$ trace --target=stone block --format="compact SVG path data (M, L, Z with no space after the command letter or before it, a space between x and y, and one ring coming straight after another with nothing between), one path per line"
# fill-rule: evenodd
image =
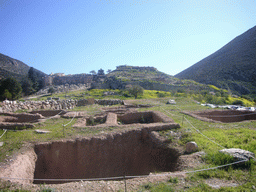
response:
M197 146L196 142L191 141L193 142L188 142L186 145L186 153L192 153L197 151L198 149L198 144Z

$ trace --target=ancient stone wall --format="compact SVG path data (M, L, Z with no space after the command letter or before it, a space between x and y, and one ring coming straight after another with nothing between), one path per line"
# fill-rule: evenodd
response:
M72 84L83 84L92 83L93 76L88 74L75 74L77 75L62 76L58 76L53 78L53 84L55 85Z
M121 71L128 70L132 70L147 71L157 71L157 69L153 67L149 67L145 66L144 67L138 66L134 66L120 65L122 66L117 66L115 71Z
M36 110L45 109L60 110L64 110L73 109L76 105L77 100L68 99L70 100L61 100L57 101L55 100L37 101L30 101L11 103L3 104L1 108L2 112L14 112L18 110Z
M77 106L85 106L89 104L109 105L123 104L123 101L118 99L103 100L88 98L90 99L72 100L74 99L58 100L53 100L37 101L13 102L6 102L2 103L2 107L0 107L0 112L14 112L18 110L30 110L32 111L37 110L41 110L41 109L45 110L49 109L54 110L68 110L72 109Z
M63 76L57 75L50 75L45 77L43 82L44 86L58 85L71 84L83 84L92 83L93 76L89 74L77 74L73 75L61 75Z
M40 121L40 119L42 119L45 117L40 114L36 114L20 113L0 113L0 127L3 129L7 129L18 130L26 128L31 128L35 127L34 123L36 123Z
M45 118L40 114L35 114L19 113L20 114L14 113L0 113L0 115L3 115L9 117L7 116L11 117L15 117L13 118L8 122L17 122L21 123L26 122L35 122L39 119Z
M87 84L69 84L59 85L47 86L37 92L36 95L42 95L49 94L48 91L51 86L54 90L54 93L63 93L71 91L80 90L82 89L85 90L91 87L91 84L89 83L85 83Z

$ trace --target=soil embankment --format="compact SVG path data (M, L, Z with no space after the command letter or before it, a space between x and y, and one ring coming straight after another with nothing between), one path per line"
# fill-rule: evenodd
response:
M177 169L179 153L177 150L173 149L152 140L150 136L151 132L145 129L143 130L138 130L128 131L121 133L117 133L100 137L85 138L80 140L62 142L58 141L50 143L36 145L35 149L38 159L36 163L36 166L34 178L39 179L76 179L95 178L118 177L120 176L147 175L151 172L160 171L173 171ZM35 180L34 183L63 183L59 181L39 181ZM66 183L71 181L62 181Z

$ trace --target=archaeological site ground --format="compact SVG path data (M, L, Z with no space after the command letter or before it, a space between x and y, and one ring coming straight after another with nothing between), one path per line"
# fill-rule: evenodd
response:
M91 100L71 101L53 104L45 102L41 104L30 102L26 110L3 112L0 116L0 140L1 144L0 149L0 190L49 191L220 191L229 191L254 190L256 181L255 160L251 159L240 163L231 155L219 153L221 149L239 148L254 153L256 152L256 130L255 113L251 112L211 109L199 105L189 98L179 97L167 98L141 99L120 101L105 99L96 101ZM177 104L166 104L169 99L175 100ZM188 143L196 145L188 149Z

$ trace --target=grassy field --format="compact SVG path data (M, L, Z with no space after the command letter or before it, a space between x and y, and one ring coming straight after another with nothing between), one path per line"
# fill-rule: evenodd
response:
M151 91L145 91L144 95L135 101L132 97L127 99L133 99L132 103L139 104L151 104L152 108L140 108L139 111L148 110L154 110L162 112L181 125L181 127L178 131L182 133L181 139L176 141L167 132L161 132L161 134L166 136L171 141L176 142L183 148L188 141L195 141L199 147L199 151L204 151L207 155L203 158L204 163L199 169L214 167L232 162L234 160L224 155L219 155L220 146L227 148L239 148L256 153L256 121L247 121L235 123L212 123L201 121L192 117L180 113L180 110L204 110L207 108L197 104L194 100L189 97L174 97L169 92ZM191 173L185 178L185 182L177 177L172 177L168 182L154 183L150 183L141 186L139 191L256 191L256 163L251 161L243 166L230 166L223 168L199 172ZM0 140L5 143L0 149L0 160L1 162L19 150L22 146L28 142L32 143L89 136L104 132L106 133L116 131L118 127L92 129L88 127L82 128L73 128L72 125L76 122L76 118L67 126L63 128L63 124L67 124L71 119L59 118L61 119L50 119L42 123L37 124L36 128L19 131L8 131ZM212 188L204 182L208 179L217 179L233 181L239 185L235 187L222 187L218 189ZM87 97L103 98L103 94L106 90L92 90L88 92L81 91L69 93L69 95L84 95L85 99ZM101 111L100 105L90 105L92 106L78 107L72 111L87 111L91 116ZM46 134L37 134L34 129L44 129L52 132ZM167 99L174 99L177 105L166 105ZM104 98L118 98L122 100L123 96L109 96ZM63 98L63 94L53 96ZM4 131L0 129L0 137ZM218 146L214 142L219 144ZM0 189L1 192L1 184Z
M178 143L182 145L189 141L195 141L199 147L199 151L203 151L207 154L204 160L206 164L197 169L203 169L217 166L233 162L233 159L229 156L221 155L218 151L223 148L218 145L220 145L226 148L238 148L250 151L256 154L256 121L247 121L235 123L211 123L202 121L186 115L181 114L178 110L205 110L205 108L199 105L187 98L175 98L178 105L164 105L164 100L159 101L159 106L151 108L154 110L158 110L164 113L173 119L182 126L180 130L181 132L186 133L186 137ZM190 174L186 179L187 185L184 189L179 189L178 185L179 181L174 184L172 182L162 183L155 185L149 184L143 187L141 191L197 191L256 191L256 166L255 162L251 161L244 166L229 166L225 168L199 172ZM240 185L237 187L223 187L219 189L213 189L204 183L204 179L217 179L233 181ZM171 141L173 139L167 134L167 135ZM195 130L195 128L201 132L202 134ZM214 142L219 143L217 146Z

